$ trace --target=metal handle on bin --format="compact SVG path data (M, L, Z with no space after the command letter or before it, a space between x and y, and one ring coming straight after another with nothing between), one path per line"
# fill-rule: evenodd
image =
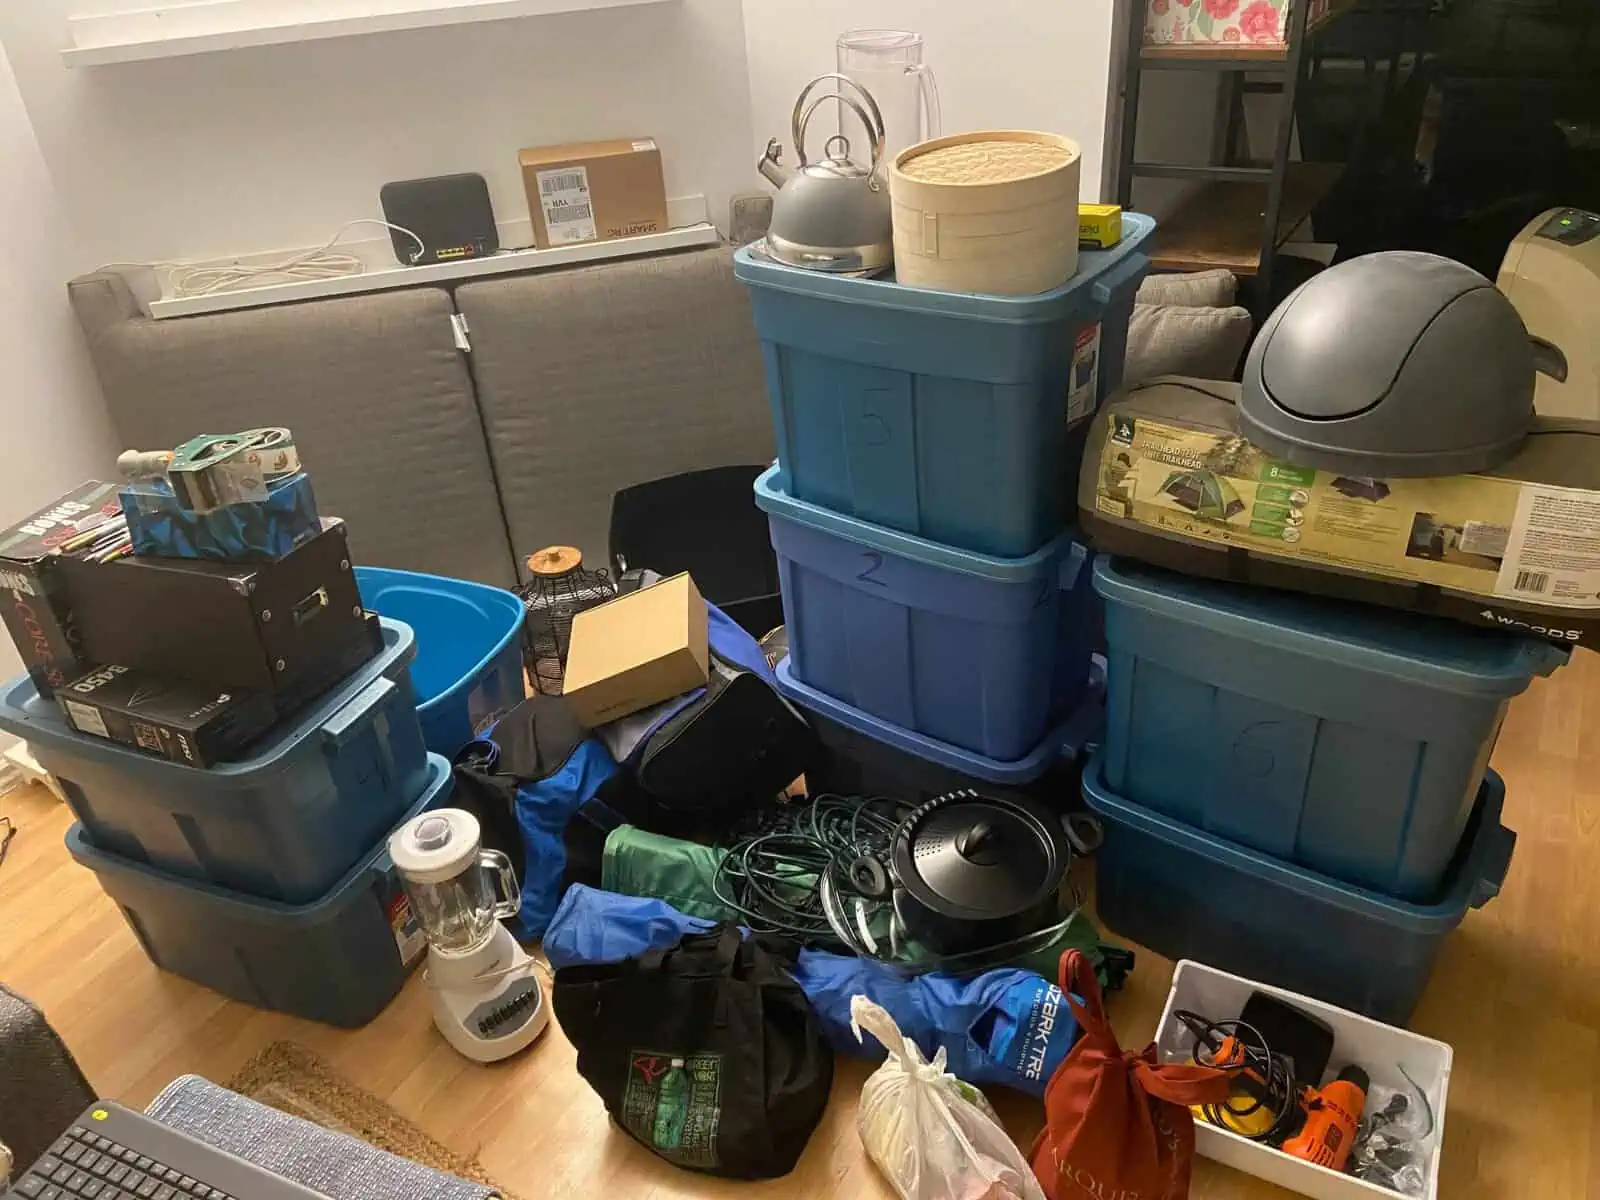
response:
M1472 869L1474 877L1469 902L1471 908L1480 908L1498 896L1508 873L1516 845L1517 834L1501 824L1487 836L1483 836Z
M385 676L374 681L343 706L323 724L321 732L325 741L335 747L343 746L354 736L358 726L382 704L386 702L397 690L395 683Z
M520 889L513 865L505 854L496 850L482 850L478 860L481 867L491 872L503 900L495 906L494 914L497 919L510 919L517 915L521 908Z

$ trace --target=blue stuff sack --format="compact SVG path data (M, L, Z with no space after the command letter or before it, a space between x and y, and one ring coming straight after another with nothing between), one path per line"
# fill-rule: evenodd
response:
M857 1041L851 1028L850 997L861 993L888 1011L900 1028L930 1060L940 1047L946 1051L949 1071L974 1085L1002 1085L1037 1097L1078 1036L1078 1030L1058 988L1038 975L1016 968L1002 968L964 979L936 973L908 977L887 964L811 950L801 950L794 973L833 1049L852 1056L882 1058L882 1047ZM714 923L684 915L660 900L622 896L577 884L568 890L545 933L544 948L552 967L620 961L674 945L686 933L708 930Z

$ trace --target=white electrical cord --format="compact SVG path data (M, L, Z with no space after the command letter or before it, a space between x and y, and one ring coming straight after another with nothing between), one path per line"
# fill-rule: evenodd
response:
M404 234L415 242L417 248L409 260L414 266L426 252L426 245L418 234L407 228L380 219L362 218L345 223L327 242L316 248L301 252L279 262L253 265L235 262L226 264L134 263L109 264L101 270L116 267L135 267L167 272L166 292L173 298L188 298L265 286L275 283L315 281L359 275L365 272L365 263L355 255L332 252L333 248L350 229L358 225L376 224Z

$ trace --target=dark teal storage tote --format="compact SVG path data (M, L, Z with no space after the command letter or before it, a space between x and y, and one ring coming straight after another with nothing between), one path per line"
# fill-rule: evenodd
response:
M1111 250L1082 252L1074 278L1053 291L1032 295L998 296L903 287L890 278L855 278L788 267L745 247L735 255L735 273L749 288L757 331L762 343L780 463L796 498L944 544L999 557L1025 557L1061 533L1071 519L1085 437L1097 404L1120 384L1135 293L1149 268L1146 244L1156 225L1147 215L1124 213L1122 242Z
M1377 608L1195 579L1103 556L1096 560L1095 586L1104 601L1108 651L1105 785L1126 801L1340 880L1412 901L1433 899L1463 834L1511 698L1566 661L1570 651L1537 639Z
M440 756L429 756L422 789L382 830L354 868L317 900L300 906L274 902L177 877L122 859L93 845L79 823L69 829L65 842L75 861L95 872L101 888L119 907L147 955L156 966L258 1007L347 1028L366 1025L392 1000L426 950L426 941L387 851L391 830L426 810L447 806L453 787L450 764Z
M1103 676L1094 679L1074 710L1054 726L1028 754L1012 761L997 761L885 722L796 680L787 657L776 666L777 689L806 715L822 744L822 754L805 775L811 789L847 795L889 796L913 806L955 790L973 789L990 794L1024 793L1059 808L1078 806L1078 777L1088 747L1103 737Z
M992 760L1011 762L1033 754L1049 728L1072 709L1087 687L1096 628L1094 595L1086 550L1065 533L1025 558L1001 559L952 548L856 519L788 496L776 466L756 480L756 502L767 514L778 563L792 677L880 720Z
M148 756L121 744L78 733L67 725L56 703L41 699L27 675L12 681L0 695L0 728L27 740L37 760L59 780L67 802L96 849L176 875L275 900L303 904L325 894L413 804L426 785L428 766L409 670L416 648L410 627L384 618L382 624L384 646L376 658L253 747L246 758L203 770Z
M1096 860L1096 913L1109 930L1166 958L1195 960L1232 973L1318 998L1393 1025L1406 1026L1425 988L1444 939L1459 926L1469 909L1481 907L1498 894L1510 867L1517 835L1501 824L1505 787L1492 770L1484 778L1464 837L1436 895L1426 903L1409 903L1349 885L1207 834L1115 795L1104 779L1104 757L1096 755L1083 772L1083 794L1088 807L1103 819L1105 838Z
M521 600L510 591L469 581L392 569L357 566L354 571L364 604L381 615L410 625L418 647L411 671L422 729L428 750L452 759L479 731L526 698L520 640L525 611Z

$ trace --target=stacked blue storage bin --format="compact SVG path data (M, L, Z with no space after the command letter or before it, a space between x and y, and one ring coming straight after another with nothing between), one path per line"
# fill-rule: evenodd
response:
M881 747L906 761L935 763L954 780L1015 787L1040 779L1060 760L1064 726L1086 695L1098 622L1086 551L1067 533L1084 439L1096 406L1120 381L1132 302L1150 263L1144 248L1155 222L1126 213L1121 243L1109 251L1083 252L1075 277L1052 292L1025 296L991 296L902 287L891 278L852 278L785 267L747 248L737 253L734 272L748 285L764 354L779 457L756 485L757 503L769 514L791 654L778 676L785 695L814 714L834 742Z
M39 763L56 777L77 820L67 836L69 851L99 877L154 963L239 999L307 1018L351 1027L369 1021L395 995L426 946L383 851L390 831L414 813L447 802L452 787L449 761L426 752L410 671L417 639L404 623L384 619L380 654L328 694L254 747L249 757L202 770L147 756L127 746L80 734L24 675L0 692L0 729L26 739Z
M1104 601L1108 662L1106 742L1084 771L1084 798L1107 824L1097 883L1098 913L1111 929L1172 958L1189 958L1403 1024L1420 998L1442 937L1497 892L1510 863L1516 835L1500 824L1505 789L1487 763L1510 700L1567 660L1566 647L1420 616L1196 579L1103 556L1094 564L1095 586Z

